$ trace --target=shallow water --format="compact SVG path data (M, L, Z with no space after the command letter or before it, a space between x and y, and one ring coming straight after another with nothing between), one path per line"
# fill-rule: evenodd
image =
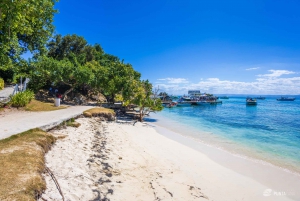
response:
M264 100L258 100L258 106L246 106L245 101L245 97L230 97L230 99L222 100L224 104L200 106L193 106L170 108L165 108L163 111L151 116L152 120L158 124L205 143L219 148L224 149L236 154L260 161L264 161L272 164L295 172L300 173L300 97L296 97L296 101L288 102L277 101L278 96L269 96Z

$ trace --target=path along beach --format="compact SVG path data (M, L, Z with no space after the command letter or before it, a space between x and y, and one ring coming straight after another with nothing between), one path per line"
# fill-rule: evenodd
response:
M61 137L46 155L46 165L54 174L60 186L66 200L176 200L213 200L217 201L248 200L268 200L272 201L291 200L300 200L299 188L300 184L300 177L272 166L258 163L232 155L216 148L210 147L171 131L153 124L137 122L133 125L132 121L107 122L97 118L80 118L76 120L82 125L78 128L70 127L51 131L52 135ZM45 174L47 189L43 196L44 200L61 200L61 196L50 176Z

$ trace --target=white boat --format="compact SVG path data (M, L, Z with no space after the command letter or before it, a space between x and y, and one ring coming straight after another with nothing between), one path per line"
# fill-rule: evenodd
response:
M204 105L219 104L223 102L221 101L217 101L217 97L216 97L211 94L202 94L201 95L200 90L189 90L188 92L188 96L182 96L178 101L178 106L182 106L199 105Z
M280 97L282 98L278 98L277 101L293 101L297 98L291 97Z
M257 100L252 98L246 98L246 105L257 105Z

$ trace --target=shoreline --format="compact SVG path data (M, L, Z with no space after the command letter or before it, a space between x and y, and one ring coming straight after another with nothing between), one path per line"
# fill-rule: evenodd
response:
M240 144L236 141L231 140L226 138L227 137L217 135L210 131L199 130L199 128L189 127L189 126L163 116L159 114L151 114L149 123L161 127L165 128L170 131L190 139L206 146L221 150L235 156L258 163L270 166L293 174L300 177L300 162L291 162L291 159L286 160L277 157L272 154L274 153L265 152L261 153L261 150L257 150L253 147L250 147L246 144ZM183 127L187 127L187 129L183 130ZM193 133L198 133L196 135Z
M267 161L261 160L247 156L246 155L233 153L223 148L220 148L210 144L206 144L205 142L184 134L180 132L176 132L155 122L148 122L159 134L170 139L195 150L207 156L212 160L222 166L230 169L238 173L256 181L268 187L268 189L272 189L276 192L286 193L288 197L290 197L295 200L300 200L300 195L297 195L298 189L297 187L300 186L300 175L298 172L294 172L288 169L280 167L271 163Z
M275 185L268 185L258 181L252 176L248 176L222 164L222 160L229 160L229 153L225 158L219 154L220 150L207 148L210 155L206 153L202 146L202 152L194 149L182 143L183 138L180 134L172 132L162 128L158 133L152 124L138 122L133 126L133 121L104 122L96 118L79 118L77 121L82 125L78 128L69 127L65 129L52 131L53 133L64 137L57 142L46 156L47 165L53 172L61 186L67 200L89 200L97 198L115 200L156 200L223 200L264 200L299 200L299 196L291 187L288 192L285 188L280 188L285 184ZM43 196L50 200L61 200L60 196L55 186L46 173L47 189ZM276 195L264 196L265 191L271 188L276 192L284 192L288 194L280 196ZM229 162L238 167L242 167L241 158ZM289 184L295 187L299 183L295 181ZM170 140L170 136L176 137ZM271 179L271 183L276 181Z

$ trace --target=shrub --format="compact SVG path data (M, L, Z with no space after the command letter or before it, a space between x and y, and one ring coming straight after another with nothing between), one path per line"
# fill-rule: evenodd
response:
M1 91L4 87L4 81L1 77L0 79L0 89Z
M11 96L10 105L12 105L14 107L23 107L27 105L34 97L34 93L32 91L28 90L27 90L23 92L20 92L16 94L13 96Z
M105 108L93 108L88 110L87 110L83 112L83 114L84 116L89 118L94 117L103 117L107 119L109 121L114 121L115 119L115 112L113 110Z

